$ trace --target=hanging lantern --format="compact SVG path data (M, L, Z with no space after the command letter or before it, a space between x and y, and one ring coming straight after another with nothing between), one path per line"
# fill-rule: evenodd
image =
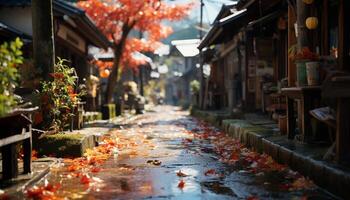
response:
M306 4L311 4L315 1L313 0L304 0L302 1Z
M306 27L311 30L313 30L317 28L318 24L318 18L316 17L308 17L306 20Z
M100 70L100 77L102 78L106 78L110 75L110 71L107 69L103 69L105 70Z

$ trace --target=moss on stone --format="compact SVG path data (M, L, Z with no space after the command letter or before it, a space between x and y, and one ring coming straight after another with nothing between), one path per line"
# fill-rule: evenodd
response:
M67 134L61 133L59 134L49 135L42 137L44 138L39 139L36 145L34 145L38 152L40 156L50 156L50 155L58 157L81 157L87 148L91 148L95 145L94 142L93 138L94 137L90 138L92 136L87 136L80 134Z

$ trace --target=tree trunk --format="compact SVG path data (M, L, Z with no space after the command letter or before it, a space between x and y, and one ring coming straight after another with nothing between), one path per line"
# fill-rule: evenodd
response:
M124 47L125 46L128 35L132 29L133 25L130 26L126 25L122 28L122 36L118 44L116 44L113 46L114 52L114 61L112 70L108 78L107 89L106 88L105 99L105 103L107 104L112 103L112 99L114 91L114 89L117 83L119 68L120 63Z
M119 44L114 47L114 61L112 70L108 78L107 87L105 97L105 103L107 104L112 103L112 99L114 91L115 86L117 82L118 77L119 67L120 62L122 53L122 46Z

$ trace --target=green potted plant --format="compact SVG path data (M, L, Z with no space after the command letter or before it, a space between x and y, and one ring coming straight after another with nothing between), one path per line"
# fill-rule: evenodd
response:
M63 130L68 128L71 124L75 109L79 101L81 96L84 95L84 91L77 91L75 87L76 87L76 82L78 77L76 76L75 69L70 67L65 64L66 60L59 58L59 61L55 64L54 69L54 73L50 73L52 80L42 82L42 89L40 93L41 105L41 109L44 114L43 118L45 118L43 128L47 130L50 130L55 133ZM49 115L44 115L47 113Z

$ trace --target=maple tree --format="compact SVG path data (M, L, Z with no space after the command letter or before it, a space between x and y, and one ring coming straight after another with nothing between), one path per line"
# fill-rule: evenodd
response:
M146 62L142 59L135 59L133 55L136 52L151 52L156 50L161 44L160 40L167 37L172 31L171 27L164 25L162 21L167 20L172 21L179 20L186 16L192 7L194 3L184 4L176 4L171 5L160 0L88 0L84 1L79 1L78 6L86 11L86 12L93 20L101 31L105 34L108 39L112 41L112 46L114 53L114 59L108 79L107 89L105 99L106 103L111 103L114 87L117 82L118 72L119 66L125 66L136 67ZM146 37L142 38L131 37L130 34L132 30L140 31L139 32ZM106 67L106 65L101 65L102 67Z

